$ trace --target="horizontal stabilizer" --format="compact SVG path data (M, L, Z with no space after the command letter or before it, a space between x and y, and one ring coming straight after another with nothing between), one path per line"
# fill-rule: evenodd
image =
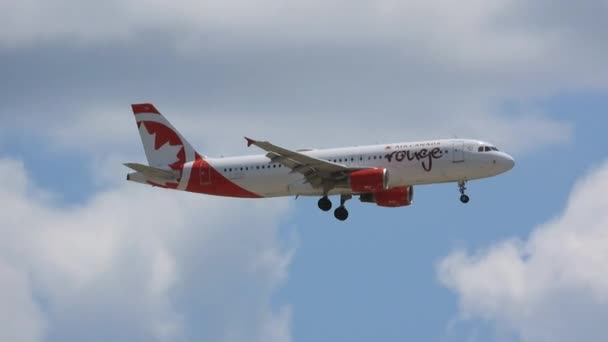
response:
M166 170L148 166L136 163L126 163L122 164L128 167L149 177L158 179L167 180L172 180L174 181L178 179L178 174L174 171Z

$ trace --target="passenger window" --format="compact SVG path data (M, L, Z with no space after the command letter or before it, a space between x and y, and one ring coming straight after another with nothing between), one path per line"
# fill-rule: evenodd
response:
M229 168L229 171L232 172L232 168Z

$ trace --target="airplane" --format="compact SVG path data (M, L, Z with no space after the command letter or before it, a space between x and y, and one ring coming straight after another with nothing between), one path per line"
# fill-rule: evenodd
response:
M335 218L343 222L349 215L344 203L357 195L361 202L372 203L382 207L399 207L412 205L415 186L426 184L454 182L458 184L461 203L468 203L471 198L465 193L467 181L495 176L511 170L514 166L514 160L509 154L500 151L493 145L483 141L467 139L446 139L326 149L306 149L292 150L275 145L267 141L261 141L246 137L247 146L254 146L264 150L266 154L213 158L199 154L190 144L151 103L131 104L133 110L148 164L129 163L123 164L136 172L127 174L127 180L163 188L220 196L246 198L261 198L285 196L319 196L318 207L325 212L331 210L332 203L328 196L340 195L339 205L334 211Z

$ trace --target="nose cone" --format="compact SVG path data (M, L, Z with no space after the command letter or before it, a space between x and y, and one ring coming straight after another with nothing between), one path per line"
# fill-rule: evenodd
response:
M515 163L513 157L505 153L503 153L497 164L500 169L500 172L506 172L510 170L514 167Z

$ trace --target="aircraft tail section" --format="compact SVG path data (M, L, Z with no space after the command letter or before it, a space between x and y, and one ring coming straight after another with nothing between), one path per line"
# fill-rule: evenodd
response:
M148 163L148 165L133 163L124 164L137 172L127 175L127 180L171 189L186 190L190 180L192 167L186 164L203 158L196 152L190 144L152 104L148 103L132 104L132 109L136 119L137 125Z
M135 116L139 132L149 166L155 168L169 170L179 170L184 164L201 158L190 144L152 104L148 103L133 104L132 109Z

